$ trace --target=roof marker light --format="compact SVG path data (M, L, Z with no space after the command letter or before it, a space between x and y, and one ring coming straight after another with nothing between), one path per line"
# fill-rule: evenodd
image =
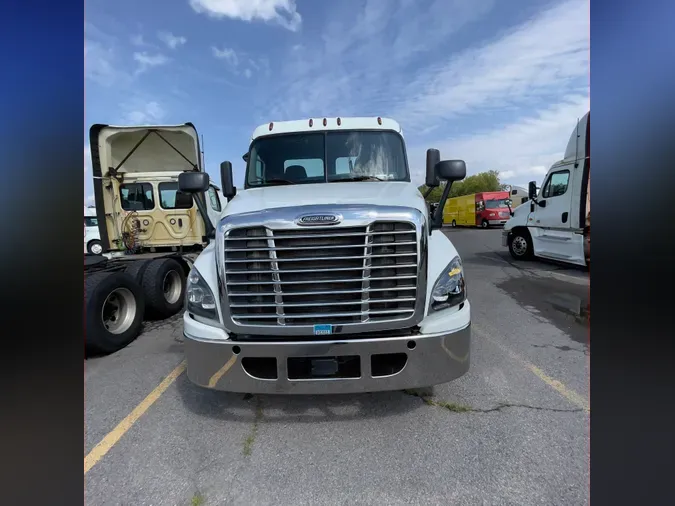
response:
M270 122L269 125L269 131L272 131L273 127L273 122Z
M327 119L325 118L323 118L323 125L324 127L327 126Z
M377 118L378 125L382 125L382 118L380 117Z
M337 125L340 126L341 126L341 119L339 116L337 119Z
M309 127L312 127L313 125L313 119L309 119Z

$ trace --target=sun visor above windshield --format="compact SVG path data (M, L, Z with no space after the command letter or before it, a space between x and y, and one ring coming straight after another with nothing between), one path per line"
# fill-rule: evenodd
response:
M114 173L147 173L176 172L191 170L202 170L198 135L194 126L188 123L183 125L165 126L144 126L126 127L102 125L93 125L90 130L90 141L92 149L92 163L94 176L107 177Z

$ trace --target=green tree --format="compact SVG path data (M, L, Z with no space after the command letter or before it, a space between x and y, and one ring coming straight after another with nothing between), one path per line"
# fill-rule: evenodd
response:
M472 194L481 192L500 191L502 187L499 178L499 172L494 170L489 171L481 172L471 176L466 177L464 180L453 183L450 191L449 197L454 197ZM427 202L437 202L440 200L445 184L443 181L440 186L433 189L427 197ZM426 184L419 187L420 192L425 193L427 189Z

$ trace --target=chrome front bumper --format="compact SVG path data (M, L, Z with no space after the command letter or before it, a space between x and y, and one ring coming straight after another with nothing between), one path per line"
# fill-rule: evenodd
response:
M232 392L275 394L326 394L367 392L425 387L448 382L465 374L469 370L471 325L451 333L420 334L402 337L388 337L361 339L297 342L254 342L223 340L199 339L185 335L185 353L187 361L187 375L192 382L203 387ZM303 379L289 379L289 360L308 357L315 363L317 358L325 357L329 359L346 356L357 357L350 360L359 364L356 371L347 378L329 377L317 377L308 372ZM384 376L373 376L372 356L381 354L398 354L398 371ZM259 358L266 358L271 371L276 370L276 379L263 378L252 375L249 364ZM375 363L383 357L375 357ZM326 362L319 360L319 365Z
M488 220L489 225L492 226L500 225L504 225L508 220L507 218L503 218L501 219L496 219Z

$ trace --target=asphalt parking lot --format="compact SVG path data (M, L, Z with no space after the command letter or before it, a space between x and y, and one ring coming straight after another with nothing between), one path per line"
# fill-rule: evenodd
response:
M110 356L88 359L85 365L85 500L86 504L181 505L266 504L587 504L589 500L589 388L588 273L582 269L541 262L515 263L502 246L500 230L445 229L463 258L472 308L472 336L471 369L464 377L436 388L435 395L430 401L403 392L334 396L253 396L210 391L191 385L183 370L181 316L147 324L143 335L126 348Z

